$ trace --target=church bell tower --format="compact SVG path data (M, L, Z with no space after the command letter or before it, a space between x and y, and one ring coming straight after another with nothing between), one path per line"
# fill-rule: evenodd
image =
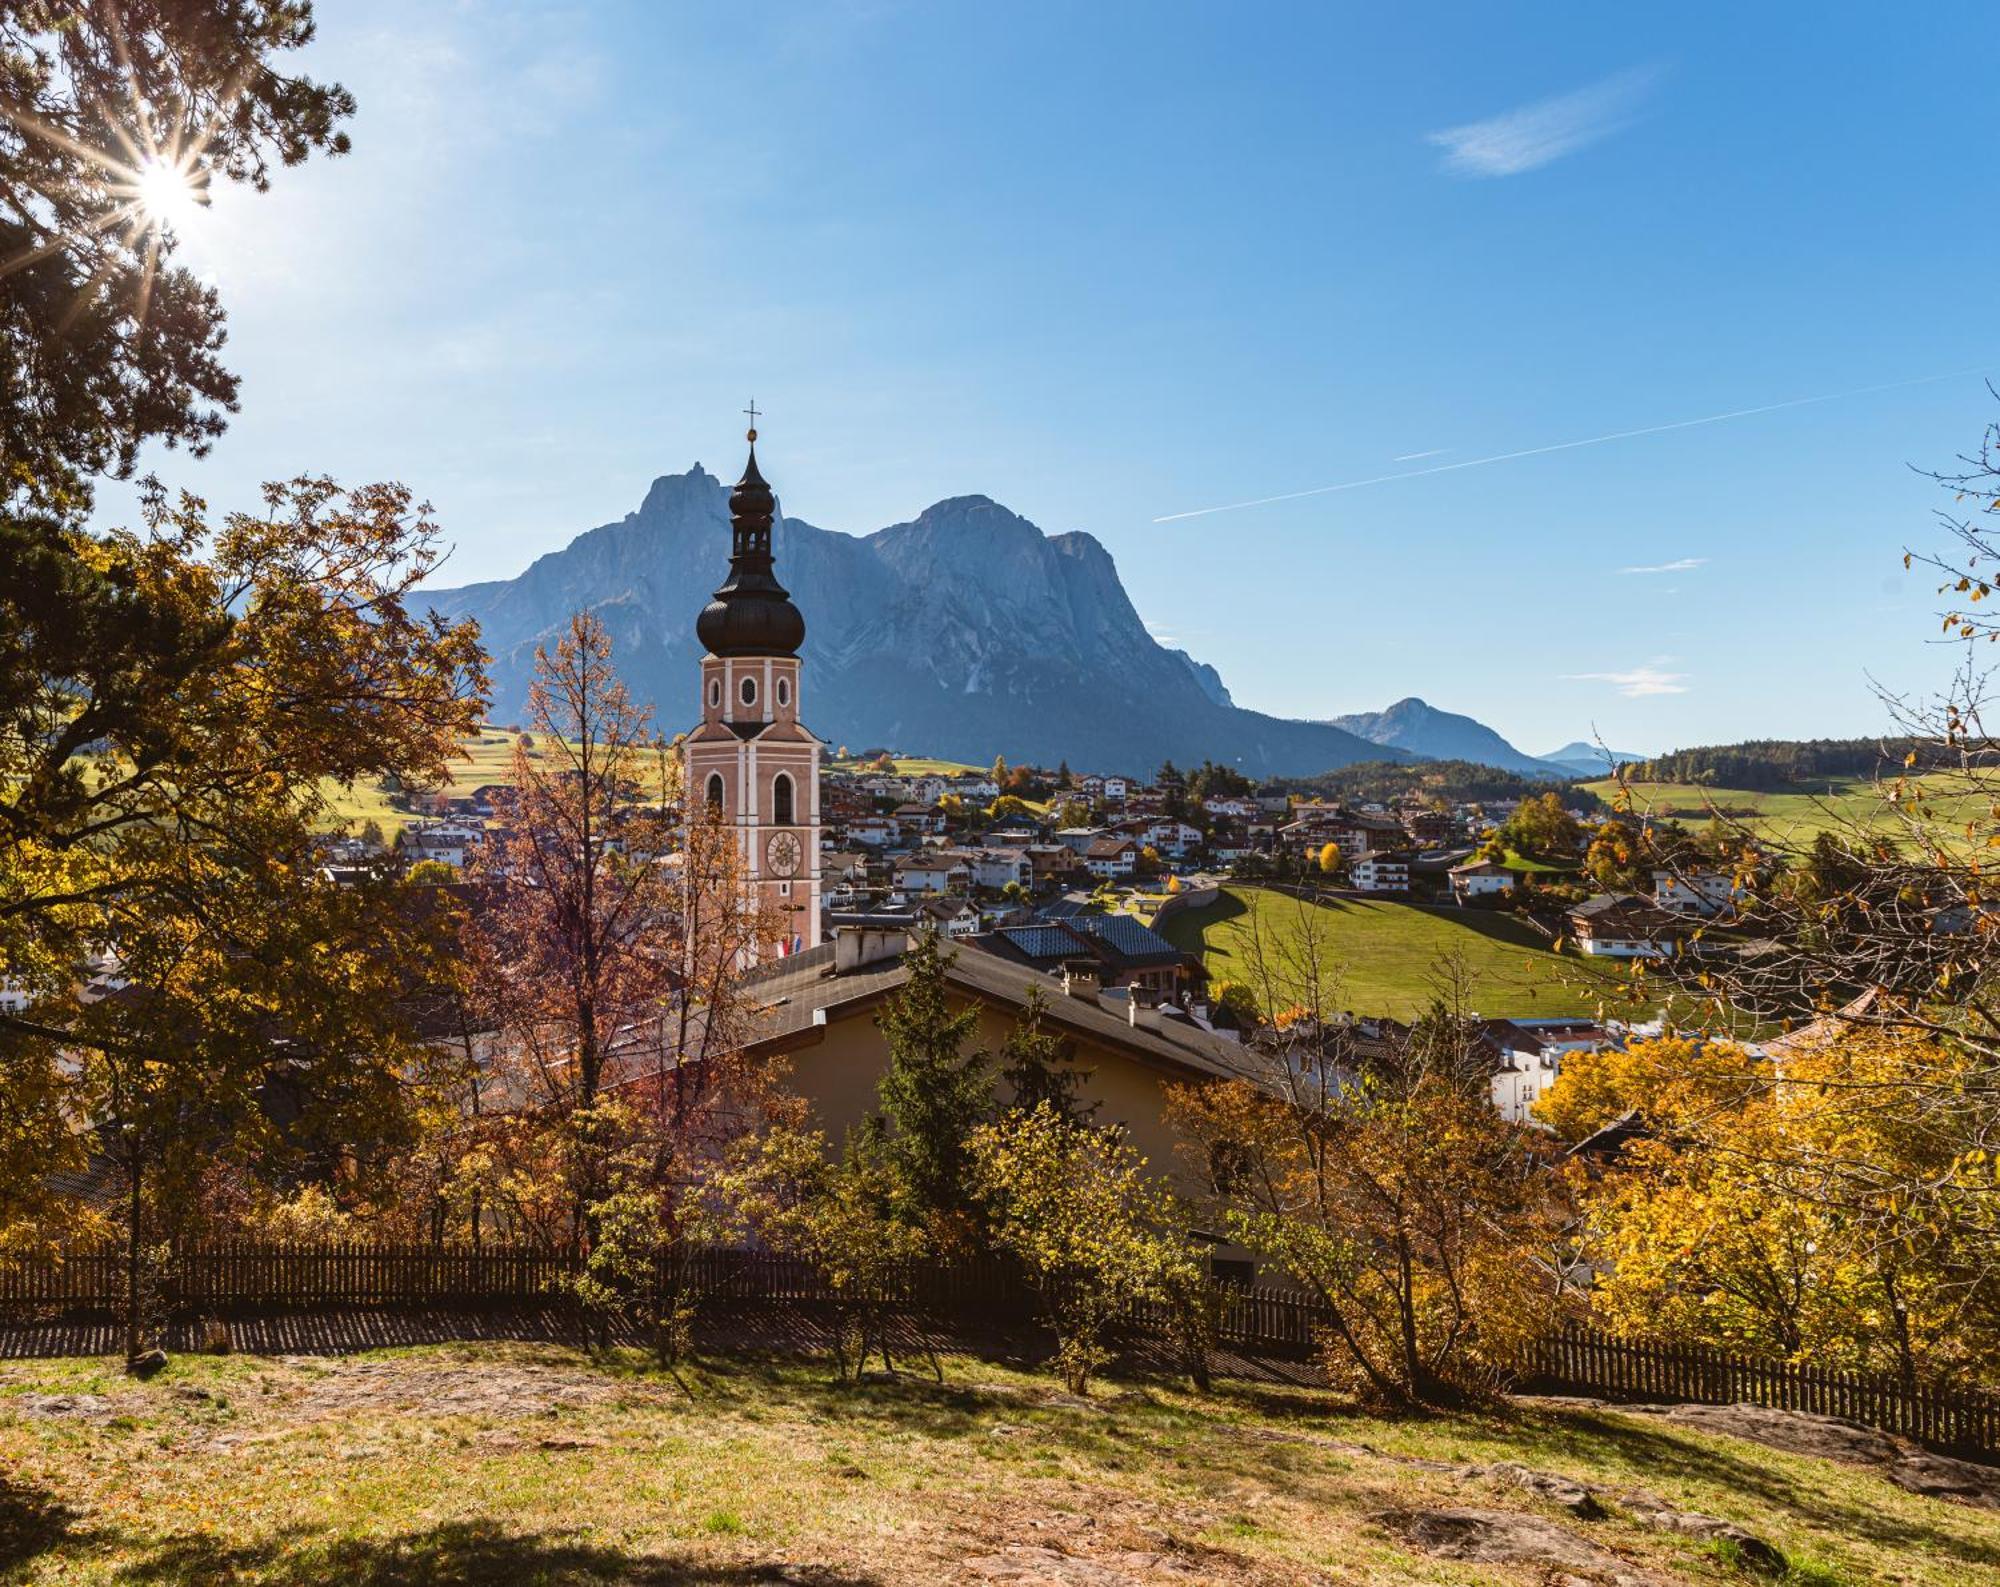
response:
M700 664L701 722L684 742L687 799L705 801L736 834L749 885L780 923L767 951L784 955L819 943L821 900L819 778L822 744L799 720L800 649L805 620L775 577L772 538L776 502L756 463L753 403L749 460L730 496L732 551L728 577L699 615L695 630L706 652Z

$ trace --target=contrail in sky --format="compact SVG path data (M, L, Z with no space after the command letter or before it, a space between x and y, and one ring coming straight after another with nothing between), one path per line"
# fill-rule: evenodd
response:
M1391 462L1407 462L1442 455L1452 449L1450 448L1438 448L1392 457Z
M1985 365L1970 368L1788 400L1691 419L1659 424L1420 469L1416 469L1155 517L1152 522L1160 524L1367 487L1390 482L1444 473L1705 425L1885 391L1898 390L1981 372Z

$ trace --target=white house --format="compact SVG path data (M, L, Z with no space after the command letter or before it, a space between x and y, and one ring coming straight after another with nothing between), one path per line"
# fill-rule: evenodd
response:
M1199 845L1203 836L1200 829L1174 818L1163 818L1149 823L1135 836L1142 845L1153 847L1163 853L1179 856L1184 855L1189 848Z
M1015 848L982 848L972 853L969 860L972 881L979 887L1000 891L1014 882L1026 887L1031 885L1033 879L1032 864L1025 850Z
M1357 890L1370 893L1407 893L1410 885L1410 868L1408 855L1386 851L1375 851L1366 854L1349 865L1350 884Z
M967 886L971 876L967 865L955 856L923 856L913 855L897 864L894 870L894 886L905 894L945 894Z
M1261 808L1257 800L1245 797L1208 796L1203 801L1204 808L1212 814L1239 819L1248 819L1258 815Z
M970 936L978 933L982 924L981 913L968 900L955 897L926 898L917 908L919 920L927 920L949 940Z
M1128 840L1114 837L1099 837L1083 853L1084 862L1091 875L1104 879L1116 879L1129 878L1134 872L1138 856L1138 847Z
M453 818L438 818L413 822L403 830L401 841L403 853L410 861L437 860L455 868L462 868L470 856L484 844L486 835L483 822Z
M1098 827L1071 827L1058 830L1054 836L1058 843L1081 855L1086 853L1094 843L1105 836L1105 829Z
M1531 1019L1489 1021L1481 1034L1497 1052L1496 1067L1490 1078L1490 1091L1495 1108L1511 1123L1534 1123L1533 1106L1558 1079L1565 1054L1598 1050L1610 1044L1612 1038L1604 1028L1589 1020Z
M1472 898L1508 893L1515 887L1515 875L1497 862L1474 860L1452 867L1448 873L1454 898L1462 903Z
M1683 917L1667 912L1645 897L1624 895L1600 895L1570 909L1568 916L1570 934L1582 954L1599 957L1656 958L1670 954L1686 929Z
M1703 871L1685 873L1657 870L1652 873L1654 889L1653 900L1657 906L1676 914L1709 917L1724 914L1731 909L1740 890L1732 876L1723 872Z

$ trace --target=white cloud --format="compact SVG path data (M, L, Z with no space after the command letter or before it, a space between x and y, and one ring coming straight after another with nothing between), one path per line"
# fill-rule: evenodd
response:
M1647 664L1625 671L1601 672L1562 675L1565 680L1606 682L1615 686L1620 694L1632 698L1688 693L1687 682L1689 674L1666 671L1653 664Z
M1651 67L1623 71L1581 89L1530 104L1488 119L1428 134L1426 141L1443 149L1445 168L1458 174L1479 177L1509 176L1533 170L1617 132L1632 122L1659 73Z
M1675 573L1695 570L1705 565L1709 559L1704 557L1685 557L1657 565L1631 566L1620 569L1622 575L1649 575Z

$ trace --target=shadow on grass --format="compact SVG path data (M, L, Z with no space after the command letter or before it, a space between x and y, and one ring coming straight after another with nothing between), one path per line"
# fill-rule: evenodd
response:
M10 1572L49 1552L70 1538L77 1513L44 1491L0 1476L0 1572Z
M2000 1565L2000 1543L1973 1533L1974 1518L1985 1513L1910 1495L1911 1502L1923 1508L1922 1522L1889 1512L1863 1499L1850 1499L1782 1466L1783 1455L1745 1458L1693 1437L1657 1430L1606 1412L1525 1411L1510 1419L1514 1430L1528 1430L1554 1454L1601 1460L1605 1451L1614 1451L1641 1484L1667 1479L1704 1483L1770 1506L1773 1510L1824 1531L1902 1549L1914 1549L1988 1567ZM1849 1465L1842 1470L1863 1475L1869 1468ZM1875 1472L1878 1480L1890 1487L1887 1477Z
M660 1554L646 1554L542 1534L510 1532L489 1521L451 1523L381 1539L320 1539L299 1528L258 1543L237 1546L198 1536L169 1539L121 1570L115 1580L136 1584L187 1584L242 1581L287 1587L340 1583L345 1587L607 1587L748 1587L789 1582L804 1587L869 1587L878 1579L815 1564L710 1563Z
M1247 914L1249 905L1232 891L1223 890L1216 902L1182 912L1170 918L1160 929L1169 941L1185 952L1204 954L1209 949L1208 934L1211 929Z

